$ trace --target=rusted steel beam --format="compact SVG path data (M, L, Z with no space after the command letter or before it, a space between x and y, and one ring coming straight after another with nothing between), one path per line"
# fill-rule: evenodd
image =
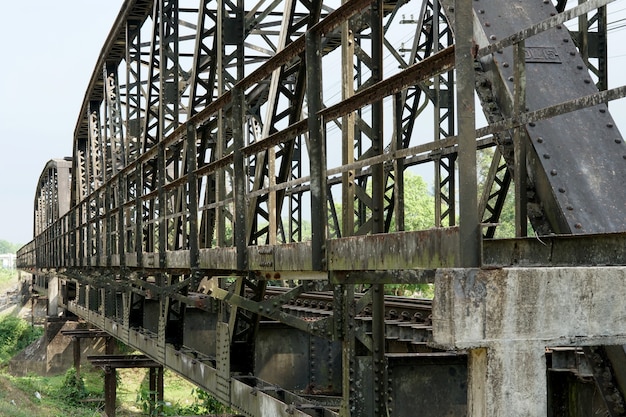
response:
M341 117L375 101L399 92L411 86L416 85L450 69L454 67L454 45L445 49L439 53L411 66L404 70L363 90L340 103L322 110L317 115L323 117L325 122ZM243 149L244 155L251 155L292 139L306 132L307 120L301 120L284 129L248 146ZM224 161L216 161L215 165L201 168L204 173L210 172L230 162L233 158L229 156ZM441 146L441 143L434 143L433 146Z
M87 338L106 337L110 336L106 331L98 329L77 329L73 330L62 330L61 333L62 335L74 338Z
M378 82L373 85L362 90L352 96L333 106L327 108L319 112L319 116L323 117L325 122L338 118L369 104L388 96L399 92L411 86L416 85L437 75L448 71L454 67L455 46L451 46L438 53L429 57L426 59L410 66L397 74Z
M482 57L491 54L522 41L553 28L572 19L614 2L616 0L586 0L585 2L571 9L562 12L540 22L506 37L485 47L481 48L477 51L477 57Z
M89 355L87 358L92 365L103 368L151 368L160 367L163 365L144 355Z
M499 132L534 122L540 121L586 108L609 102L610 101L626 97L626 85L622 85L611 89L580 97L558 104L533 111L522 113L514 117L497 122L476 130L476 137L484 137Z
M540 267L581 266L591 266L600 265L615 266L626 265L626 252L622 249L626 248L626 233L612 233L610 234L573 235L546 236L511 239L484 240L483 265L491 267L527 266Z

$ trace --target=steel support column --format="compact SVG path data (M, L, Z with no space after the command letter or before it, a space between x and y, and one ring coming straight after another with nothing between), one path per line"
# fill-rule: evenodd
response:
M474 83L475 78L472 53L474 49L473 36L473 12L471 0L455 0L454 4L456 45L455 50L455 57L457 76L457 92L458 108L457 115L459 134L459 175L460 245L459 249L461 266L471 267L480 265L481 240L480 221L478 212L475 128Z
M306 65L308 112L308 124L311 183L311 188L312 264L313 270L323 270L327 267L325 263L327 215L326 153L323 126L323 121L316 115L322 108L322 87L321 46L320 34L309 30L306 34Z

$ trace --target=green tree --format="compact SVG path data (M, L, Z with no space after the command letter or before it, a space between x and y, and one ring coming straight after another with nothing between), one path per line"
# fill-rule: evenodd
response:
M404 175L404 199L405 221L405 230L423 230L431 228L435 226L435 209L434 196L428 189L428 185L424 179L419 175L407 171ZM395 230L395 223L392 221L392 230Z
M43 333L43 329L37 327L33 327L26 321L15 316L5 315L0 318L0 364L4 364L12 357L40 337Z
M506 194L505 201L499 217L494 238L510 238L515 237L515 200L514 185L512 182ZM477 164L478 184L479 198L480 200L486 186L491 163L492 163L495 148L487 148L480 151L477 156ZM529 221L527 226L529 235L533 233L531 225ZM492 193L498 190L491 190Z
M88 396L85 387L84 379L76 373L76 369L72 366L65 374L63 385L60 387L59 392L60 397L64 399L68 404L76 406L85 398Z
M16 253L17 251L22 245L9 242L5 240L0 240L0 254Z

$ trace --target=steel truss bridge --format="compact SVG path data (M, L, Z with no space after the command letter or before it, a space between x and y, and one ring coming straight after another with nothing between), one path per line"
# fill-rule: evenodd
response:
M247 416L557 416L626 415L624 372L626 266L626 146L607 104L626 95L626 86L607 89L608 8L624 1L476 0L324 0L126 0L97 61L75 126L72 158L51 160L42 172L35 195L34 240L18 251L18 267L33 274L38 289L48 292L65 314L78 316L180 374ZM385 284L435 283L434 302L385 296ZM433 177L434 193L429 210L416 213L411 184L416 172ZM506 201L514 201L516 238L495 240ZM478 187L477 168L480 161L491 166Z

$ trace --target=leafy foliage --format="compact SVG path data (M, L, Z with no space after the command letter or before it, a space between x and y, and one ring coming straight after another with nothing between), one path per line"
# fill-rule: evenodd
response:
M69 405L78 405L80 401L87 397L87 392L85 388L85 384L83 378L77 375L76 369L73 367L66 372L63 384L59 391L60 397L64 399Z
M16 253L18 249L23 245L21 244L17 244L9 242L5 240L0 240L0 254Z
M190 406L186 406L178 408L178 413L187 415L188 414L221 414L229 411L227 407L222 404L207 392L198 388L193 388L192 394L194 401Z
M385 294L415 298L434 299L434 284L386 284L385 287Z
M43 329L38 327L33 327L26 321L10 315L0 317L0 363L5 363L14 355L39 338L43 333Z
M198 388L192 389L193 403L189 405L183 405L177 404L173 405L168 402L159 402L155 403L153 400L155 392L149 390L143 385L137 395L137 402L142 411L146 415L155 416L159 415L164 416L189 415L221 414L229 411L229 409L208 393Z
M405 230L424 230L435 226L435 211L434 196L429 192L427 183L421 176L407 171L404 176L404 195L405 217ZM394 230L395 225L392 223L392 230Z
M510 184L498 221L498 225L495 232L494 238L510 238L515 237L515 202L514 183ZM478 192L480 198L484 192L486 186L490 168L494 155L494 148L487 148L478 152L477 157ZM533 233L533 227L527 219L527 227L529 235ZM491 189L491 194L499 189Z

